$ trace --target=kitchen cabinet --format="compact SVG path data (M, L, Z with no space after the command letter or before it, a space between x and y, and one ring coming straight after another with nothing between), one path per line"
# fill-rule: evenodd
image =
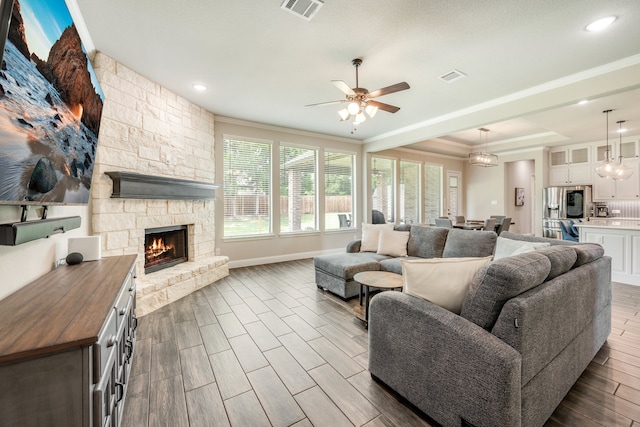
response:
M593 199L595 201L626 200L640 200L640 159L634 158L626 158L623 160L625 165L633 169L633 174L626 180L620 181L616 181L606 178L602 178L594 172Z
M599 225L587 223L582 223L575 225L579 230L579 241L599 244L603 246L605 254L611 257L612 268L611 273L613 281L629 284L640 285L640 221L606 221L606 223Z
M590 156L590 146L579 146L552 149L549 154L549 186L580 185L590 185L592 180L592 170Z

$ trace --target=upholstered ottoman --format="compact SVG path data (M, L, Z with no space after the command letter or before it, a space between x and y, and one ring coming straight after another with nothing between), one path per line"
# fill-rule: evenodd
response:
M346 299L359 295L359 284L353 280L353 276L359 272L368 271L377 271L382 269L379 261L391 258L385 255L379 255L373 252L359 252L361 253L340 254L318 256L314 257L315 273L315 278L318 288L326 289L339 296Z

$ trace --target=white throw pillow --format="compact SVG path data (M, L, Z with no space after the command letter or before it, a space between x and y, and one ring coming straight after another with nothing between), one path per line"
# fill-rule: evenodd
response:
M480 258L476 257L454 258L435 258L420 260L402 260L403 282L403 292L427 300L459 315L466 294L477 272L485 265L490 262L492 256Z
M361 243L360 252L377 252L378 248L379 234L382 229L388 229L393 230L394 224L372 224L362 223L362 236Z
M385 229L380 230L377 252L378 254L399 257L407 257L407 244L410 233L409 231L396 231L392 229Z
M494 260L496 260L521 253L528 252L528 249L535 250L542 247L547 247L551 244L544 242L534 242L515 240L504 238L499 236L497 239L494 256ZM519 249L520 251L516 253Z

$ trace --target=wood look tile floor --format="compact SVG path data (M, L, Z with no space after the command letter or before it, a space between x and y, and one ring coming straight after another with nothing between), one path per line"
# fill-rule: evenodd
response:
M313 261L309 260L233 269L228 277L139 319L136 351L123 418L124 425L129 427L156 426L427 426L436 424L415 412L374 381L367 372L368 352L368 332L351 312L357 298L347 302L317 289L314 280ZM640 427L640 287L613 283L613 331L607 342L556 410L546 426L613 426Z

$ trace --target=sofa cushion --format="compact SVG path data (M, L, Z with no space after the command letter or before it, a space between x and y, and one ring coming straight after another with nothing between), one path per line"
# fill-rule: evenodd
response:
M390 258L388 256L380 255L374 253L364 252L359 253L343 254L322 255L314 257L314 267L330 274L346 280L351 280L356 273L364 271L380 271L380 265L379 261Z
M392 229L387 229L385 228L380 231L377 253L383 255L387 255L397 257L407 257L407 243L410 233L409 231L396 231Z
M494 260L496 260L521 253L528 252L544 247L548 247L550 243L544 242L532 242L509 239L498 235L495 247Z
M573 268L575 268L600 258L604 255L604 250L602 246L598 244L588 243L581 243L570 246L576 251L577 258Z
M415 260L413 259L419 260L424 259L419 257L413 257L410 256L406 257L402 257L386 259L379 262L381 266L381 270L395 273L401 275L402 273L402 266L401 261L406 260Z
M394 226L393 224L372 224L362 223L362 237L361 241L360 252L377 252L378 248L378 244L380 232L382 229L386 229L393 230Z
M573 267L575 268L599 258L604 255L604 250L599 244L591 243L578 243L570 241L540 237L528 236L507 231L502 233L500 237L505 237L514 240L533 242L546 242L553 246L571 246L577 252L577 260Z
M480 258L437 258L414 260L402 260L403 292L429 301L459 315L463 301L471 283L479 270L491 261L492 256Z
M508 257L489 263L475 277L464 300L460 315L487 330L491 330L497 319L503 306L507 300L528 290L542 283L548 276L551 269L551 263L548 257L540 254L536 251Z
M421 226L413 225L410 230L410 235L407 247L407 252L408 256L412 256L424 258L440 258L442 255L449 230L444 228L438 227Z
M547 257L551 264L551 268L549 274L545 280L546 281L550 280L563 274L570 270L575 265L577 257L576 251L575 251L573 246L568 247L568 246L557 245L555 246L551 246L540 248L536 252Z
M495 245L497 236L495 232L491 231L479 231L456 229L450 229L448 232L442 256L446 258L479 257L484 257L493 255Z

